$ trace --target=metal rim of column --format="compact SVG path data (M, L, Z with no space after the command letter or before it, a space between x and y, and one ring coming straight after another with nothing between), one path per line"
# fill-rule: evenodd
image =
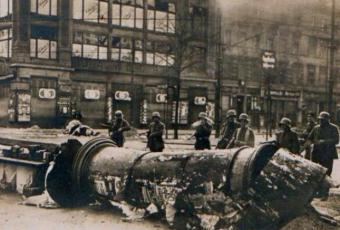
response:
M107 138L100 137L91 140L82 146L78 152L73 162L72 171L72 175L71 175L75 193L80 195L84 198L80 202L86 202L90 199L89 189L87 181L87 170L89 166L90 161L95 154L97 154L100 149L107 147L117 147L117 145L111 140Z

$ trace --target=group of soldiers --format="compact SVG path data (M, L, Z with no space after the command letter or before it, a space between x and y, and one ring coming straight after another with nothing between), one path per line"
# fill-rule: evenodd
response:
M283 117L279 123L279 129L276 135L275 142L279 148L285 148L294 154L299 155L304 151L306 158L327 168L327 174L330 175L332 173L333 161L338 158L336 147L339 141L338 127L330 122L330 114L327 112L321 112L318 117L319 124L316 123L313 114L309 113L307 119L307 125L301 137L296 132L292 130L292 123L289 118ZM255 136L254 132L249 126L249 116L245 113L240 114L237 122L237 115L235 110L229 110L226 115L226 119L222 126L219 140L215 149L226 149L236 147L247 146L254 147L255 143ZM194 146L196 150L211 149L210 137L212 132L214 123L205 112L200 112L197 121L191 125L195 131L191 138L195 137L195 142ZM147 137L147 147L153 152L161 152L164 148L164 144L163 135L165 130L165 126L161 121L161 117L159 112L152 112L152 119L147 132L145 133ZM124 118L122 111L119 110L115 112L115 119L109 127L109 134L112 140L116 143L118 147L122 147L125 141L123 133L131 129L129 123Z

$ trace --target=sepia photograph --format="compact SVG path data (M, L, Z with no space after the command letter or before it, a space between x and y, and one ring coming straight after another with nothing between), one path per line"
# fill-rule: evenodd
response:
M264 230L340 230L340 147L339 136L340 114L340 0L0 0L0 230Z

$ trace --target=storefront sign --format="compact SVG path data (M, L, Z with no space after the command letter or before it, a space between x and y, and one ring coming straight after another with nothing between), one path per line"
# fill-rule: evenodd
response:
M124 101L130 101L132 100L130 96L130 93L127 91L116 91L115 94L115 100Z
M194 104L197 105L206 105L207 100L206 97L195 97L194 100Z
M156 102L159 103L167 103L167 94L157 94L156 97Z
M84 95L85 99L92 100L99 100L100 98L100 91L98 90L91 90L87 89L89 90L85 90Z
M56 97L56 90L51 88L40 88L39 91L39 98L44 99L55 99Z
M271 93L271 96L287 97L300 97L300 92L296 91L291 91L275 90L271 90L270 95Z

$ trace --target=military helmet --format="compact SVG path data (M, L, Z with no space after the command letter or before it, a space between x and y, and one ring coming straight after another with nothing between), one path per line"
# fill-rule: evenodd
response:
M227 118L232 117L236 117L236 111L232 109L233 110L228 110L226 116Z
M322 111L324 112L320 112L318 119L321 119L330 120L330 114L328 112Z
M117 110L115 113L115 116L118 117L122 117L123 116L123 112L121 110Z
M291 127L291 120L289 118L283 117L279 123L281 125L285 125L289 127Z
M239 120L244 120L249 121L249 117L248 114L244 113L242 113L241 115L240 113Z
M158 112L153 112L152 114L152 118L156 117L161 118L160 113Z
M200 118L207 118L207 113L205 112L200 112L198 116Z

